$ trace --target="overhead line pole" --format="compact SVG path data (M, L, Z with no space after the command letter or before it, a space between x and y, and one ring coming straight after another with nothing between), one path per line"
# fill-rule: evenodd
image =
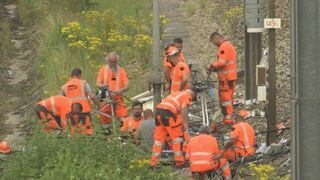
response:
M153 86L153 100L154 108L153 106L154 111L156 109L156 105L160 103L161 101L161 73L160 66L161 68L160 53L160 24L159 5L159 0L153 0L153 82L152 80Z
M292 0L291 16L291 23L292 31L291 42L291 99L292 103L291 107L292 113L292 141L291 145L292 171L291 179L298 180L318 180L320 176L320 154L318 153L320 148L320 140L319 142L320 133L319 129L320 125L319 119L320 115L319 106L320 108L320 95L319 91L320 87L319 79L320 73L319 69L320 65L320 54L319 50L320 44L320 5L319 0Z
M267 89L267 95L268 93L267 102L268 102L267 107L267 115L268 119L267 124L267 128L270 133L267 134L267 144L269 145L274 142L275 142L277 137L277 132L273 130L277 129L276 128L276 76L276 67L275 69L276 63L276 29L272 28L268 30L269 44L269 62L268 77L268 81L269 85ZM268 9L268 14L269 18L275 18L275 0L269 0Z

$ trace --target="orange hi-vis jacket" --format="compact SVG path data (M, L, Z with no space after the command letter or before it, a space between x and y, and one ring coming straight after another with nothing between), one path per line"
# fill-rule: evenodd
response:
M237 80L237 72L236 55L236 51L233 45L228 41L224 41L218 48L217 57L218 58L216 62L213 62L212 67L215 67L213 68L218 69L218 75L219 81L222 81L226 80L228 81Z
M89 99L88 100L88 95L86 91L86 87L87 81L75 78L74 78L70 80L66 83L66 84L62 86L62 90L63 89L66 96L67 97L74 103L79 103L82 105L83 111L81 112L87 113L91 111L91 107Z
M93 130L91 126L91 119L89 114L87 113L82 113L80 114L74 114L69 118L71 125L71 131L72 135L74 133L82 134L91 135L93 134Z
M230 138L237 138L237 141L233 144L232 149L242 156L250 156L254 154L255 152L254 146L255 136L255 132L254 130L249 123L245 122L242 122L238 123L233 126L233 130L230 135Z
M203 134L201 134L191 139L188 145L187 150L186 158L189 159L191 172L203 172L215 169L218 165L217 161L213 161L213 156L218 154L219 152L218 144L215 138L209 135Z
M57 116L61 118L61 126L66 128L67 114L71 112L72 102L71 100L64 96L53 96L49 98L39 102L38 105L40 105L44 107L51 113L55 116Z
M192 98L190 94L185 91L180 91L169 94L166 98L163 99L161 103L157 105L157 108L161 109L165 109L171 111L173 114L178 115L181 113L181 109L184 102L185 103L189 106L191 104Z
M124 132L133 132L135 131L140 127L141 123L144 119L144 118L142 115L139 120L135 120L132 116L128 117L124 120L124 122L122 128L121 126L121 131Z
M171 83L171 87L170 91L171 93L174 92L185 90L189 88L189 79L186 85L181 89L182 77L183 75L187 74L189 77L190 79L190 70L187 64L183 62L179 62L173 69L173 70L171 74L171 78L172 82Z
M97 81L108 87L110 91L114 91L118 90L122 88L129 82L126 71L121 67L119 66L117 66L117 72L112 72L109 66L110 65L106 65L102 67L101 67L98 74Z

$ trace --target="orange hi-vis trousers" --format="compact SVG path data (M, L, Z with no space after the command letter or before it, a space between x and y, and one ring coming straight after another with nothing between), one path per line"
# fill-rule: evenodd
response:
M46 132L50 132L56 129L60 128L60 125L57 123L61 121L60 117L55 117L49 112L48 111L45 107L38 105L36 108L36 114L38 118L39 120L40 118L40 124L43 125L44 125L43 130Z
M233 108L233 95L235 91L235 85L236 81L229 81L225 80L223 81L219 81L219 97L222 113L224 117L224 120L223 120L225 124L233 124L232 115L234 111Z
M119 95L120 96L115 96L113 99L115 102L116 103L114 111L116 118L124 118L128 116L128 111L123 99L123 97ZM112 124L112 119L109 117L105 116L101 114L99 116L101 124ZM101 110L101 112L108 114L111 116L112 114L111 110L111 106L110 104L106 104Z
M157 165L159 161L159 157L162 151L162 147L164 144L167 136L168 134L172 141L172 148L174 153L174 157L176 166L184 165L185 161L182 153L183 135L182 128L182 124L176 121L174 116L167 115L171 113L169 110L157 109L156 118L156 126L154 136L154 144L152 149L151 166L155 166Z
M191 168L192 175L192 179L195 180L195 174L198 173L200 177L200 180L204 180L206 179L205 176L207 174L209 174L213 172L219 170L217 169L221 169L222 173L223 176L225 180L231 180L232 178L231 170L228 161L224 158L220 158L219 161L219 163L217 162L218 160L216 160L214 164L215 166L213 170L203 172L192 171L192 169Z

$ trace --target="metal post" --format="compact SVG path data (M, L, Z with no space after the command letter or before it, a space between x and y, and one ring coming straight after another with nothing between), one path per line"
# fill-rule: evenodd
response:
M245 91L245 99L248 100L253 99L257 99L257 94L256 73L256 65L260 63L261 57L261 33L246 33L246 38L245 42L246 50L245 49L246 55L245 53L246 57L245 68L246 66L245 73L245 86L246 84Z
M320 175L319 166L320 168L320 156L318 152L320 148L320 140L319 142L320 133L319 129L320 125L319 119L320 115L319 106L320 108L320 95L319 91L320 87L319 79L320 75L320 55L319 51L320 43L320 5L319 0L310 0L306 1L294 0L292 2L291 16L292 24L292 59L291 63L292 67L291 71L292 75L291 84L292 112L292 120L293 124L292 131L292 137L293 141L292 146L292 179L303 179L314 180L319 179Z
M244 4L245 8L245 22L246 20L245 27L245 65L245 100L257 99L256 71L256 65L260 62L262 54L261 53L261 35L264 30L263 25L263 0L245 0Z
M276 71L275 67L276 63L276 51L275 47L276 39L276 33L275 29L269 29L268 36L269 34L269 62L268 77L268 81L269 85L267 91L268 91L267 96L267 109L268 113L267 114L268 119L267 124L267 128L269 133L267 135L267 143L268 145L276 141L276 138L277 132L275 131L276 127L276 75ZM268 10L269 18L274 18L275 16L275 0L269 0Z
M161 101L161 73L160 68L161 64L160 57L160 24L159 5L159 0L153 0L153 94L154 112L156 108L156 105L160 103Z

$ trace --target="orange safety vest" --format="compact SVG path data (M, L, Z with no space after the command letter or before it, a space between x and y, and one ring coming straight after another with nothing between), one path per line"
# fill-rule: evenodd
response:
M143 121L144 117L142 115L140 119L141 120L135 121L137 120L134 120L132 116L129 117L124 120L124 123L122 127L121 126L121 131L126 132L126 131L131 132L135 131L140 126L142 121Z
M74 103L79 103L82 105L83 109L82 113L83 112L86 113L91 111L91 107L86 90L86 81L74 78L70 80L61 88L64 90L66 97L67 97Z
M186 85L181 89L181 79L184 74L188 74L190 78L190 70L187 64L182 62L179 62L173 69L171 76L172 81L171 84L171 93L174 92L185 90L189 88L189 79Z
M238 138L233 145L232 148L241 155L244 156L250 156L254 154L255 153L254 144L255 138L255 134L254 130L249 123L245 122L241 122L236 124L232 127L235 129L231 132L230 138Z
M180 91L172 93L165 98L163 99L161 103L157 105L157 108L162 109L166 109L170 111L174 114L177 115L181 113L182 104L185 103L188 105L190 105L192 100L192 98L190 94L184 91Z
M65 123L67 119L67 114L71 112L72 101L66 97L64 96L53 96L49 98L42 101L38 103L38 105L42 105L44 107L51 113L56 116L59 116L64 122L62 123Z
M236 52L234 47L229 41L225 41L219 46L217 56L218 60L217 61L213 63L213 66L219 69L218 72L218 77L220 81L229 80L227 81L236 80L237 78L237 71L236 56Z
M186 158L189 159L191 172L203 172L215 169L218 165L217 161L213 161L213 156L219 153L218 145L216 139L213 137L209 135L203 134L201 134L191 139L188 145L187 150Z
M112 72L109 66L110 65L107 65L103 67L103 80L102 84L108 86L111 91L115 91L120 89L124 87L125 83L129 80L127 80L127 76L125 70L119 66L117 66L117 72Z
M93 131L91 127L91 119L89 114L81 114L80 116L77 114L75 114L70 117L71 125L71 132L72 134L75 133L91 135L93 134Z

